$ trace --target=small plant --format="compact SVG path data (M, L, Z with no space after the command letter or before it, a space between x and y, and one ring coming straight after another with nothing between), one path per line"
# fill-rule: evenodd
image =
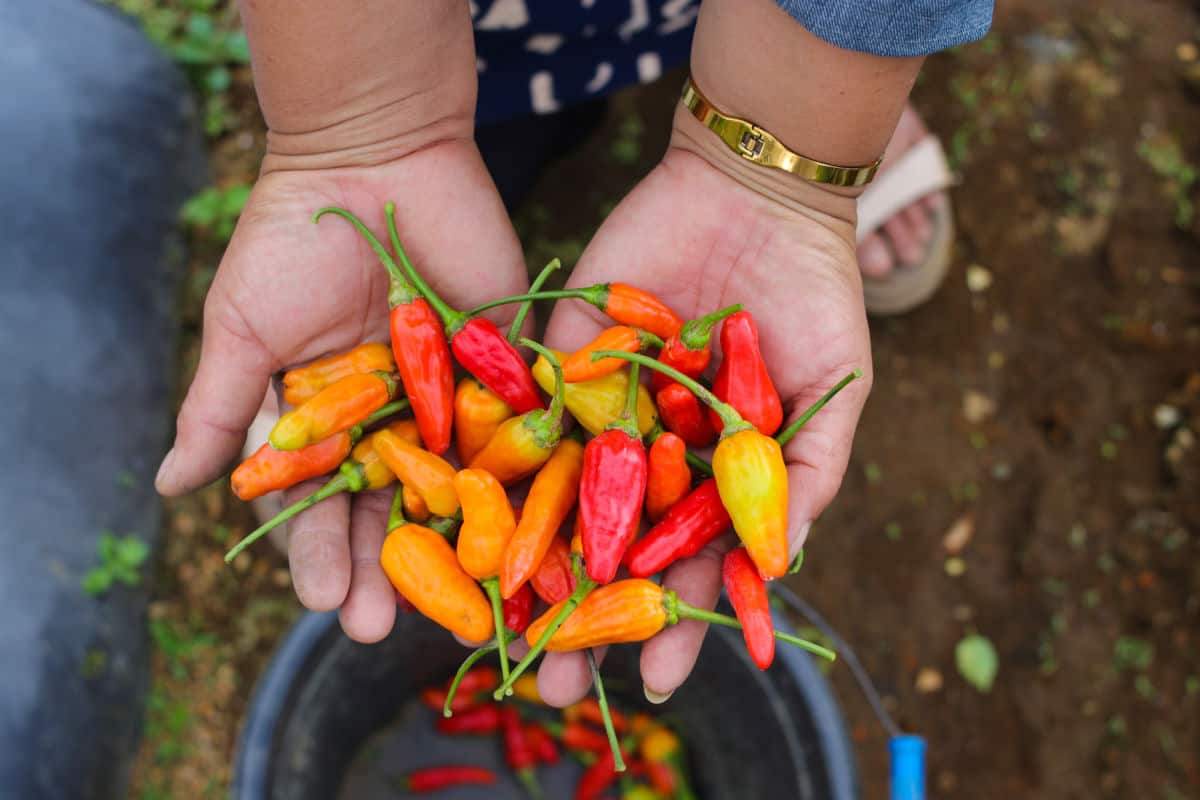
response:
M206 230L216 239L222 243L229 241L239 216L250 194L251 186L247 184L237 184L226 188L209 187L192 197L185 203L180 212L180 219L190 227Z
M1148 669L1153 662L1154 654L1154 649L1152 644L1144 640L1129 636L1122 636L1115 642L1113 659L1114 667L1119 671L1137 670L1142 671Z
M1164 190L1175 202L1174 224L1185 229L1191 225L1195 211L1194 205L1191 199L1191 191L1200 176L1196 167L1187 160L1176 138L1164 134L1144 139L1138 143L1137 152L1150 166L1155 173L1166 180Z
M149 556L149 547L145 542L133 535L118 537L109 532L103 532L100 537L97 546L100 563L85 574L81 582L82 590L91 596L99 596L108 591L114 583L121 583L132 587L140 584L141 578L139 570Z

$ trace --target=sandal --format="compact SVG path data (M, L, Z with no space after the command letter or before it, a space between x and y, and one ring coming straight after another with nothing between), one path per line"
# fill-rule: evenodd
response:
M954 179L939 140L930 133L908 149L858 197L857 241L861 241L895 214L926 195L943 190L953 185ZM934 213L934 232L922 262L913 266L898 266L884 279L863 277L865 305L868 312L877 315L899 314L911 310L931 297L943 282L950 265L954 240L954 226L949 200Z

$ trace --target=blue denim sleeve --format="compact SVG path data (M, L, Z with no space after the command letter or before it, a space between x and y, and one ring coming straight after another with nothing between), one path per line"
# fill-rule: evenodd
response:
M838 47L877 55L899 57L924 55L981 38L986 34L991 23L994 0L775 0L777 4L816 36Z

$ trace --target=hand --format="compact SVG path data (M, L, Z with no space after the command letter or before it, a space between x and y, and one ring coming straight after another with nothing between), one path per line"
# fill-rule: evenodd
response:
M377 166L284 170L266 173L256 185L206 300L201 362L178 418L176 442L160 470L156 487L168 497L186 493L219 476L241 451L247 429L263 399L272 374L366 341L388 341L387 273L360 235L341 219L330 216L313 225L312 213L323 206L339 206L356 213L387 243L383 204L395 200L400 237L415 265L448 302L463 308L524 290L527 284L522 254L502 204L470 138L450 138ZM395 593L379 564L391 490L330 498L291 522L288 550L293 582L301 603L313 610L339 609L342 625L349 637L366 642L381 640L392 628L396 611ZM291 488L285 502L295 502L321 484L320 480Z
M805 539L810 525L837 493L848 460L854 428L871 383L870 347L854 244L852 203L844 196L804 187L802 204L772 191L770 185L751 190L739 176L758 181L761 168L737 163L708 147L711 134L703 130L693 139L677 121L676 137L662 162L618 205L589 244L572 276L570 286L622 280L654 293L687 320L739 301L756 316L762 350L791 419L853 369L863 369L865 379L853 383L804 427L785 449L790 489L790 540L793 555ZM683 682L695 662L707 627L702 623L684 620L643 644L640 666L648 698L663 700ZM736 542L731 535L667 569L662 582L687 602L711 610L721 591L722 554ZM539 692L548 703L564 706L582 697L591 686L588 668L582 653L550 653L539 673ZM551 346L570 351L588 342L603 327L614 324L586 304L563 301L556 307L546 335ZM846 215L842 219L816 206L820 204Z

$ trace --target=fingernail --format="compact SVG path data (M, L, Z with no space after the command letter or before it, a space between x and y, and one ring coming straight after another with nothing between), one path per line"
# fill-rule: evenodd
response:
M796 535L792 540L789 547L789 563L793 562L806 541L812 522L808 521L800 525Z
M643 687L645 697L651 704L659 705L666 702L673 695L673 691L662 694L654 691L644 684Z
M172 464L175 456L175 451L173 447L165 456L156 475L155 483L156 487L160 487L162 483L171 471Z

